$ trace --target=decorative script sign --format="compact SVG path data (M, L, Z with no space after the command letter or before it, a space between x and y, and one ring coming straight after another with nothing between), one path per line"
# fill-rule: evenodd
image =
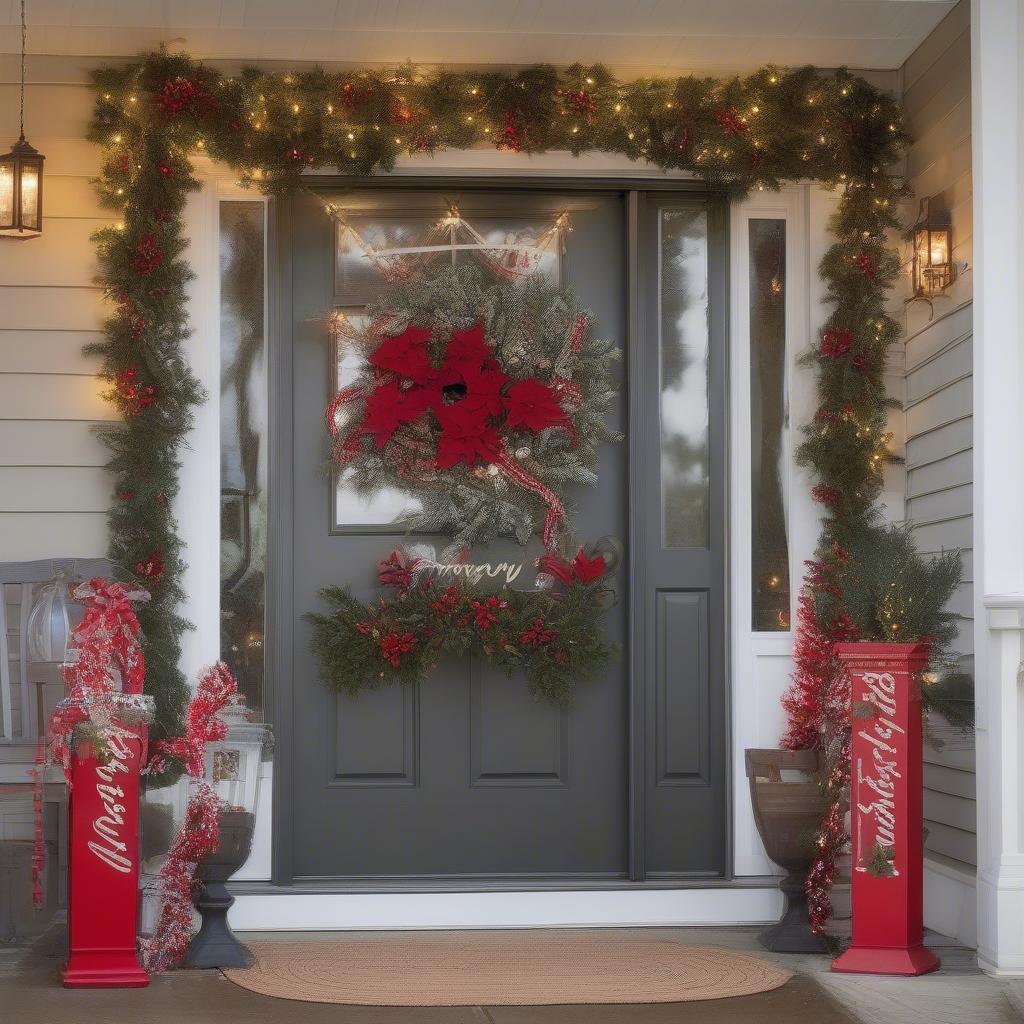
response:
M873 717L858 719L863 723L857 734L863 742L859 749L869 753L866 758L862 752L856 759L855 768L857 800L857 871L877 874L881 877L896 877L899 873L896 863L897 841L897 821L902 811L899 805L899 783L903 776L901 767L906 761L906 730L897 723L896 683L892 674L887 672L865 672L858 677L853 698L874 709ZM890 864L888 868L878 868L879 861Z
M88 849L105 864L122 873L130 873L133 864L125 837L126 794L124 788L118 784L119 777L129 773L135 768L132 746L123 733L113 733L108 738L110 760L105 764L97 764L95 789L100 803L99 812L93 819L92 828L95 837L88 841Z
M462 578L473 584L479 584L484 578L491 579L503 577L505 585L511 585L522 572L523 563L500 562L492 566L491 562L481 563L445 563L424 561L417 567L434 573L440 578Z

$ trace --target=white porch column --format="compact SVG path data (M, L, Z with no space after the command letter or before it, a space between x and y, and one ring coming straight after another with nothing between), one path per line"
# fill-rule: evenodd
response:
M1024 701L1019 677L1024 650L1024 347L1022 307L1024 276L1024 176L1022 172L1022 75L1021 28L1024 23L1024 0L972 0L972 114L974 197L974 522L978 841L978 937L980 966L992 973L1024 975L1024 749Z

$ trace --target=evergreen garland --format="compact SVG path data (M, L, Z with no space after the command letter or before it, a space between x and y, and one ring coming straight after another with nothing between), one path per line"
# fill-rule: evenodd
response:
M766 67L744 78L646 78L620 83L602 66L534 67L513 72L309 71L287 76L250 67L231 79L181 54L160 52L93 72L98 96L88 137L105 148L98 188L102 202L120 212L120 224L97 234L101 282L116 306L96 351L124 421L101 431L111 453L118 500L110 515L111 555L118 577L141 581L155 597L143 615L149 690L157 700L156 738L178 734L188 690L179 668L182 553L171 506L177 491L178 455L201 391L180 350L188 328L184 287L188 279L181 215L188 192L196 187L190 157L205 151L269 193L301 188L303 170L332 165L351 175L388 170L399 153L486 145L517 152L602 150L697 176L734 194L777 187L781 181L812 179L843 190L833 229L837 240L820 267L836 307L810 359L817 369L822 403L799 454L820 479L816 494L828 508L822 557L860 520L878 493L888 453L882 373L886 347L896 339L899 328L884 312L884 296L897 274L897 261L885 246L884 232L897 226L897 202L905 190L891 171L907 141L896 102L844 68L828 76L813 69Z

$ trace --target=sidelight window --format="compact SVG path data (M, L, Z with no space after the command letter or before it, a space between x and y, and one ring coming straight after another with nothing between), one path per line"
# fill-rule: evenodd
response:
M759 218L748 221L749 268L749 322L751 427L752 627L756 632L784 631L790 629L790 590L787 493L785 483L786 438L788 429L788 402L786 372L786 220Z
M220 573L221 656L233 672L248 706L269 715L270 699L265 690L264 650L267 532L267 392L265 287L266 207L262 201L224 201L220 203L219 249L220 265L220 358L221 518Z

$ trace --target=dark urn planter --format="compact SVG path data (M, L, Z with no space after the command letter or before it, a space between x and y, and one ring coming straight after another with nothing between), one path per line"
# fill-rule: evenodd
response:
M786 901L783 917L759 936L761 944L770 951L793 953L828 953L826 936L813 934L810 926L804 882L813 859L813 838L827 810L828 802L821 793L818 778L818 755L816 751L791 751L771 749L747 749L746 754L746 773L748 777L755 821L768 856L788 873L779 884Z
M254 814L240 809L221 810L219 817L220 847L197 866L196 877L200 884L193 903L202 916L201 930L193 937L182 961L184 966L199 968L228 967L246 967L252 963L252 954L234 935L227 921L227 914L235 899L227 891L225 883L249 859L255 822Z

